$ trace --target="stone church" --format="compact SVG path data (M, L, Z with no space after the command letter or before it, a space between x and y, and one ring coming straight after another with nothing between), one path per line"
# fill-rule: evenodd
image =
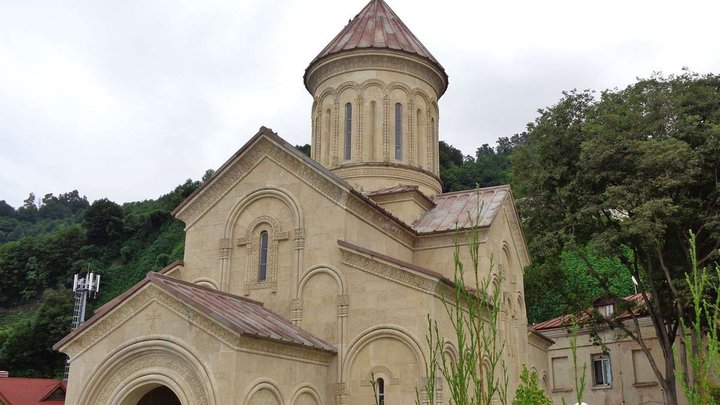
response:
M531 362L521 272L530 263L510 188L505 186L443 194L439 178L439 99L447 89L449 79L443 67L383 0L372 0L310 63L304 74L304 85L313 97L310 159L265 126L221 166L214 175L174 210L174 216L185 224L185 259L147 277L122 295L97 310L91 319L54 346L71 358L66 403L70 405L137 405L150 404L217 405L274 404L283 405L391 403L412 404L425 376L427 313L439 322L441 335L453 337L441 296L453 287L453 246L469 229L479 233L481 268L502 273L502 316L500 334L507 345L505 356L513 388L522 365ZM452 359L457 350L452 338L444 344L445 355ZM436 403L448 403L449 392L440 390Z

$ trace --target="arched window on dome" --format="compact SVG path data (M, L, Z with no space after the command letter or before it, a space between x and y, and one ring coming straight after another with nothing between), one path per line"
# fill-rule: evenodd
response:
M267 277L267 269L268 247L268 231L263 230L260 235L260 239L258 268L258 272L257 281L262 282L266 281Z
M437 168L437 157L439 153L438 149L439 147L439 143L436 139L435 122L434 118L431 118L431 136L430 141L432 145L433 156L432 157L432 162L429 163L430 166L431 164L434 172L436 172Z
M352 106L350 102L345 105L345 126L344 149L344 160L351 160L352 142Z
M402 160L402 107L401 103L396 103L395 106L395 160Z

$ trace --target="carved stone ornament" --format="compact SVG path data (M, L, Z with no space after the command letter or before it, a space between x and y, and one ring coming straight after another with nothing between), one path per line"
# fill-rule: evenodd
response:
M356 178L377 177L387 179L397 179L399 183L416 183L424 186L434 191L439 194L441 191L441 187L437 178L429 172L404 165L401 167L386 165L373 166L366 164L360 165L345 165L332 170L335 174L345 179Z
M438 281L430 278L415 274L408 270L375 260L374 259L361 254L344 249L341 249L342 263L363 271L369 273L373 274L409 287L433 295L438 295Z
M109 378L101 382L103 384L94 402L99 405L110 403L110 399L113 392L120 386L132 375L147 369L162 370L166 370L165 374L169 374L174 376L182 381L182 385L189 388L189 392L191 396L191 403L199 405L204 405L208 404L208 394L205 390L205 386L198 377L192 365L185 361L181 358L167 353L151 353L134 358L121 364L119 368L110 374Z
M229 239L220 239L219 244L219 258L221 259L225 259L229 258L231 250L231 240Z
M256 218L247 227L245 240L249 241L249 247L246 251L246 268L245 295L249 294L251 290L264 289L271 289L273 292L277 291L277 285L279 241L289 239L289 232L283 232L281 228L278 220L270 216L263 215ZM260 236L263 231L268 233L267 259L266 266L265 280L258 280L258 275L260 251Z
M347 317L348 313L349 300L349 296L346 294L342 294L344 295L338 295L337 298L337 313L338 317Z
M306 76L306 88L314 95L318 85L329 78L340 74L363 70L384 70L407 74L425 82L433 88L438 96L442 95L447 87L447 83L441 72L435 67L419 58L408 55L400 55L396 52L371 51L367 52L350 52L332 57L318 65L311 66Z

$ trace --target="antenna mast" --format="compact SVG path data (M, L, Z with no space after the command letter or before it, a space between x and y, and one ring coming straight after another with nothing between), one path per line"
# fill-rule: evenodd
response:
M77 274L74 276L73 285L73 289L75 300L73 316L71 324L71 331L75 330L83 324L85 320L86 303L88 295L92 295L93 299L96 296L99 290L100 276L89 271L83 278ZM69 358L64 371L63 380L67 382L69 370Z

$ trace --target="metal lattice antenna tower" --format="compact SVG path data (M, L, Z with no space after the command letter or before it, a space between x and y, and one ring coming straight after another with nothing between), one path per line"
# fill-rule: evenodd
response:
M84 323L87 298L91 293L93 298L94 298L99 290L100 276L88 271L85 277L81 277L77 274L74 276L73 289L75 300L74 308L71 326L71 331L76 329ZM63 380L67 381L69 372L69 357L64 370Z

